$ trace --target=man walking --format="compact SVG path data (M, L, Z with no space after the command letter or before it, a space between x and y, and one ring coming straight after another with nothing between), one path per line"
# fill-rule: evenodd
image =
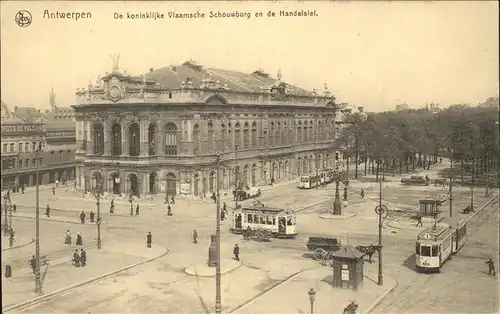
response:
M77 249L76 248L73 254L73 260L75 267L80 267L80 256Z
M198 235L196 230L193 230L193 243L196 244L197 244L197 239Z
M110 207L110 211L108 212L113 213L114 213L114 200L115 199L111 200Z
M83 210L82 210L80 214L80 219L82 224L85 224L85 216L86 216Z
M361 198L364 199L365 193L364 189L361 189L361 193L359 194L361 194Z
M152 236L151 232L148 232L147 237L147 248L151 248L152 242Z
M95 214L94 214L92 210L89 215L90 219L90 222L93 223L94 223Z
M46 209L46 213L45 213L48 219L49 217L50 219L50 210L51 210L49 205L47 205Z
M417 222L416 226L421 226L423 227L422 221L422 217L423 216L419 215L417 217Z
M233 249L234 259L238 261L240 261L239 256L239 247L236 243Z
M36 259L34 255L33 254L31 261L30 259L30 264L34 275L36 268Z
M493 262L492 257L490 257L488 261L485 263L488 264L489 274L490 275L496 276L495 268L494 264L494 260Z
M140 207L139 204L137 204L136 209L135 215L139 215L139 211Z
M171 203L174 204L175 204L174 196L172 196L171 199Z
M15 203L13 203L13 207L12 207L14 212L16 212L16 210L17 208Z
M55 194L55 189L56 189L53 185L52 190L54 196Z

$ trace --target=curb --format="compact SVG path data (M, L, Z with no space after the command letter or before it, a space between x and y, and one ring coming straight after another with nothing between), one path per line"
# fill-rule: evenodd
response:
M257 300L258 298L267 293L273 291L282 285L292 280L303 272L316 269L317 268L312 268L308 269L305 269L295 273L287 277L283 280L275 284L261 292L256 295L243 303L233 308L229 309L226 313L232 313L241 309L251 304Z
M66 220L58 219L48 219L40 217L40 221L46 221L55 222L66 223L75 224L93 227L95 226L95 223L87 223L83 224L80 222L76 222ZM20 219L29 219L36 220L36 217L17 216L18 215L12 217L14 217ZM102 220L102 224L106 224L106 220Z
M364 314L369 314L382 300L386 298L388 294L394 290L397 286L397 282L394 278L390 277L394 280L394 283L390 288L386 289L384 293L371 305L362 313ZM387 276L389 275L385 274L383 275Z
M35 305L40 302L50 299L57 296L61 295L81 286L91 283L127 270L140 265L144 264L162 257L168 254L170 250L166 249L164 253L149 259L110 272L90 279L55 291L41 296L36 297L30 300L9 306L2 309L2 313L6 313L15 310L19 310L26 307Z
M36 241L32 238L31 237L31 241L28 243L23 244L11 247L10 247L3 249L2 248L2 252L23 247L34 243Z

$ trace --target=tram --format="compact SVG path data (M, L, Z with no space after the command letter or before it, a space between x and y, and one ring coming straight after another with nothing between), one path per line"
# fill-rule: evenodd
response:
M245 206L233 211L232 224L230 231L233 233L240 234L249 227L253 230L260 230L265 231L275 237L282 238L295 238L297 234L296 229L296 217L290 212L286 210L264 206Z
M452 254L456 254L468 239L467 232L467 222L464 217L460 219L452 219L437 225L435 225L423 231L417 236L416 247L416 267L418 272L430 272L435 271L439 272L444 263L449 259L450 259Z
M335 171L335 169L333 168L326 168L321 170L321 174L323 179L323 182L321 183L327 184L333 182Z
M321 175L309 174L305 174L300 177L300 181L298 187L298 188L303 189L309 189L314 188L321 185L322 180L321 179Z

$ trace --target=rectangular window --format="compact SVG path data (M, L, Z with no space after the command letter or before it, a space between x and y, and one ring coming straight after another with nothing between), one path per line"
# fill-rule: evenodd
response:
M416 248L415 253L416 255L420 255L420 244L418 243L416 243Z
M36 159L32 159L32 166L35 167L36 165Z
M29 167L29 159L25 159L24 164L25 167Z
M430 246L426 246L422 245L421 248L421 256L425 256L430 257L431 255L431 248Z
M248 214L248 223L253 223L253 215L252 214Z
M25 143L25 152L29 152L29 143Z
M32 150L34 153L37 149L37 143L36 142L32 142Z
M19 148L19 152L23 152L23 144L21 143L18 144Z
M10 152L15 152L15 147L14 143L11 143L10 146Z
M8 145L5 143L4 142L2 150L5 154L6 153L8 148L7 149Z
M433 245L432 248L432 256L435 257L439 256L439 246L437 245Z

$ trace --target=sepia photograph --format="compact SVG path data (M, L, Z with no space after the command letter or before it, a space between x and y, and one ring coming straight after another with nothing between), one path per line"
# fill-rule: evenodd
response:
M55 313L336 314L487 314L500 312L500 285L497 271L500 260L499 169L499 3L495 1L0 1L1 154L1 277L2 313Z

